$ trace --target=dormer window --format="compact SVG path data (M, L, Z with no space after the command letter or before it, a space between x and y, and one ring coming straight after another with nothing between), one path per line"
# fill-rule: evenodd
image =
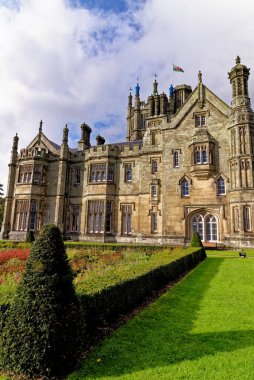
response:
M206 126L206 115L195 115L195 127L202 127Z

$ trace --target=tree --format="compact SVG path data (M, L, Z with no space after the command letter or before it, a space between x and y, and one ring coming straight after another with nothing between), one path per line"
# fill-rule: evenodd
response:
M203 247L203 246L200 236L198 232L194 232L192 237L191 246L192 247Z
M6 322L1 336L0 347L2 368L13 373L20 374L27 376L61 377L72 371L80 358L85 329L84 316L72 283L73 275L69 265L64 245L59 228L53 225L46 225L41 231L33 245L26 266L26 271L19 285L15 299L6 317Z

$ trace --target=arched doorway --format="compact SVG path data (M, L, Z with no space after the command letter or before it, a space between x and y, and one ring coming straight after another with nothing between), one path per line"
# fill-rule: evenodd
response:
M219 238L218 233L218 221L217 217L212 214L207 214L203 215L198 213L192 216L190 229L192 233L197 232L199 233L200 237L203 242L218 242Z

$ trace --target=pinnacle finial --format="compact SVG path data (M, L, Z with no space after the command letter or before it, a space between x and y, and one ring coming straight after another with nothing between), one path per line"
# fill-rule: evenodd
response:
M237 56L235 62L237 63L235 64L240 64L241 62L241 60L239 56Z
M199 71L198 76L198 80L201 84L202 82L202 73L203 72Z
M42 131L42 128L43 122L41 119L39 129L39 133L43 132Z

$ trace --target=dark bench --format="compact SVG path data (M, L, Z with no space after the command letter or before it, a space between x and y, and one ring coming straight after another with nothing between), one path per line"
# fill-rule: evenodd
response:
M244 252L239 252L239 256L242 258L246 258L246 253Z

